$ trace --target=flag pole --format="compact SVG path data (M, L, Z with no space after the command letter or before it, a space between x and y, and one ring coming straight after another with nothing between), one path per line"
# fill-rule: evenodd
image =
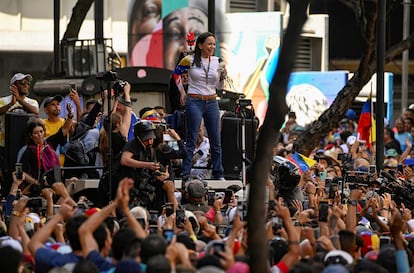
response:
M373 137L373 119L374 115L373 108L373 100L372 95L373 91L372 86L373 84L371 80L371 86L369 98L370 100L370 132L370 140L371 148L374 149L373 145L372 144L374 138Z

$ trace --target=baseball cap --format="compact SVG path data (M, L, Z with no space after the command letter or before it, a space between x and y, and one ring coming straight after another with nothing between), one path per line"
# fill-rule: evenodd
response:
M392 148L387 150L386 151L386 155L384 156L389 157L394 157L398 156L398 152L394 149Z
M352 135L348 137L346 141L347 144L349 145L353 145L355 142L357 138L353 135Z
M143 219L145 219L144 220L146 224L148 220L148 216L147 211L144 207L140 206L134 206L130 211L134 218Z
M203 197L205 194L205 188L203 182L202 182L198 180L193 180L189 182L188 182L186 186L186 190L190 196L190 197L197 198Z
M23 249L21 243L17 240L16 240L9 236L2 236L4 237L0 237L0 248L7 247L7 246L12 248L20 252L21 253L23 253Z
M389 168L397 168L398 163L397 160L393 159L388 159L384 160L383 166Z
M63 97L59 95L57 95L55 96L46 98L44 101L43 106L46 107L54 100L58 101L60 103L63 99Z
M161 122L161 118L159 114L156 110L150 110L148 111L147 111L143 114L141 118L147 120L149 120L153 122Z
M348 109L345 115L347 118L351 120L355 120L356 116L356 114L354 110L350 109Z
M14 84L17 81L24 80L22 79L28 78L31 82L33 78L32 77L30 74L17 73L11 78L10 83L10 85Z

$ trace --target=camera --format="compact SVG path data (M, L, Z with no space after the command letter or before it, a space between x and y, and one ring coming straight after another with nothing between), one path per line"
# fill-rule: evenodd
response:
M273 183L278 192L279 196L284 198L285 203L289 204L298 197L295 196L295 190L298 186L301 176L299 171L295 165L287 159L280 156L273 156L273 164L271 174L274 178Z
M340 153L337 155L337 159L341 161L348 161L352 160L352 155L350 154L344 153Z
M115 72L111 71L107 71L107 72L97 74L96 79L99 80L104 80L102 81L107 82L116 81L118 78L118 74Z
M240 99L239 98L238 103L241 107L246 107L251 105L252 101L249 99Z
M154 175L157 176L161 176L163 172L164 173L166 171L165 167L161 164L159 164L159 170L155 171L154 170Z
M123 95L124 91L124 87L126 86L126 82L122 80L116 80L113 86L113 90L115 91L115 95L116 97L120 95Z
M240 98L239 100L238 98L237 104L235 110L236 115L240 117L247 118L252 118L255 116L253 107L252 102L250 99L246 99Z

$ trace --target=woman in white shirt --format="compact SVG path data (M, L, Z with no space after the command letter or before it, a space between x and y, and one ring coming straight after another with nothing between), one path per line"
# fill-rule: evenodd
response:
M215 35L209 32L204 32L199 35L196 41L194 55L189 55L180 60L174 71L174 78L181 95L180 100L180 104L185 105L187 124L187 138L186 142L187 158L183 160L182 171L183 180L187 180L189 176L192 164L193 152L195 148L199 130L202 119L204 120L211 147L212 171L213 178L217 180L224 180L223 174L221 141L220 136L220 117L219 106L217 100L216 89L222 88L224 78L226 74L225 68L220 65L220 61L217 56L213 56L216 46ZM188 72L188 89L186 94L179 75Z

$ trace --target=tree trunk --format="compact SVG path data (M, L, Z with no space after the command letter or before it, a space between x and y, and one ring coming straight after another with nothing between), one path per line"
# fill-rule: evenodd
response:
M365 46L365 50L361 58L358 70L354 75L340 91L331 106L325 111L321 115L316 121L312 122L300 136L296 139L294 149L307 156L317 147L322 139L333 129L338 127L338 123L342 119L354 100L359 95L360 91L369 81L376 72L376 32L376 12L377 8L375 0L374 2L365 3L365 30L364 36ZM386 56L385 63L389 62L394 58L402 53L403 51L413 47L414 38L414 34L412 33L407 39L400 42L387 51Z
M62 39L64 40L67 39L77 39L83 22L86 16L94 1L95 0L78 0L72 10L72 12L70 20L68 24L65 32Z
M307 8L310 1L295 0L289 1L290 7L290 14L289 21L280 51L280 56L277 68L275 74L269 87L270 98L266 116L257 141L256 157L251 167L252 171L248 178L250 188L248 210L248 246L250 257L250 272L265 273L269 271L267 256L268 249L267 240L264 235L265 233L265 219L266 213L264 204L265 196L265 188L269 173L273 154L273 147L275 146L278 132L283 122L288 110L285 100L287 84L295 62L299 40L302 30L304 24L307 19Z

